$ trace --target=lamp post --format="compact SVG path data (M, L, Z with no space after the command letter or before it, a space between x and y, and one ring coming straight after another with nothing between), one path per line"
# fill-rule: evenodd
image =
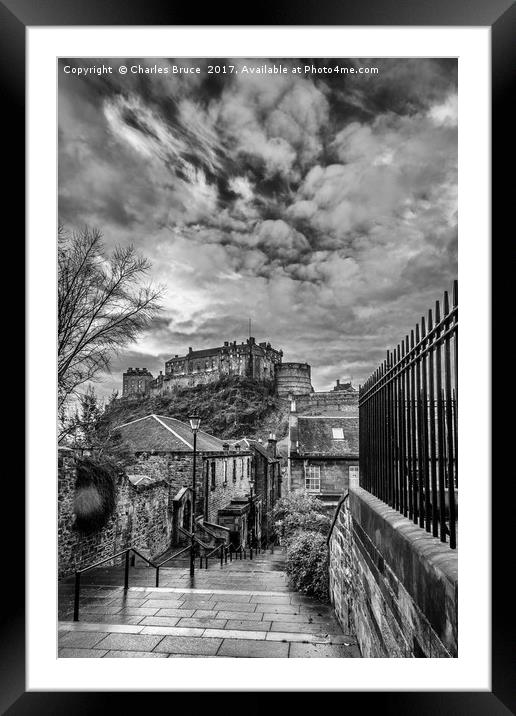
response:
M189 419L190 425L193 435L193 462L192 485L192 498L191 521L190 527L191 537L190 562L190 575L192 579L194 575L195 565L194 547L195 548L194 534L196 506L196 462L197 440L197 432L200 426L200 417L196 416L191 416Z
M250 545L251 551L254 546L254 538L255 520L253 496L254 477L252 474L249 481L250 491L250 497L249 501L250 503L249 514L249 518L251 530L250 541ZM251 552L251 559L252 557L252 551Z

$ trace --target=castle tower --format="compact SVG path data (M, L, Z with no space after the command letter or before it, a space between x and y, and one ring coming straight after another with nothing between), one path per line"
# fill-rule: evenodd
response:
M311 382L311 366L306 363L282 363L276 366L276 384L278 395L282 396L295 395L306 395L313 392L313 388Z

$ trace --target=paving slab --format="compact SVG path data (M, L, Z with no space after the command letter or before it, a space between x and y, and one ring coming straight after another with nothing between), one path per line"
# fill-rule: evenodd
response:
M142 617L155 615L158 610L157 608L135 607L127 607L122 609L116 614L122 616L138 616Z
M112 605L108 604L95 606L89 605L87 604L83 606L80 602L79 605L79 609L81 614L86 613L97 614L101 614L112 615L120 613L121 609L121 605Z
M239 619L231 619L226 622L225 629L242 630L269 631L272 621L255 621Z
M144 626L141 633L146 634L152 634L177 636L200 637L202 636L205 630L204 628L184 627L151 626Z
M290 605L290 595L278 596L267 595L263 593L259 595L253 595L250 599L250 603L258 603L256 602L267 604L283 604Z
M264 613L275 614L300 614L299 607L288 604L272 604L261 602L255 603L257 613L260 611Z
M255 621L262 620L263 612L250 612L228 611L222 610L217 612L217 619L235 619Z
M83 631L81 632L89 631L111 633L140 633L143 627L142 626L134 625L114 624L106 623L76 622L70 621L72 622L59 622L59 631Z
M167 654L160 653L154 652L130 651L117 650L113 650L107 652L103 658L167 658Z
M226 620L214 618L214 614L212 617L192 618L183 618L178 621L177 626L182 627L212 628L215 629L224 629L226 624Z
M320 624L303 623L282 621L272 621L271 631L282 632L297 632L327 634L330 632L326 629L322 628Z
M334 626L339 632L340 626L336 620L326 616L319 616L306 613L302 614L282 613L271 613L263 613L263 620L278 621L282 621L301 624L319 624L325 626Z
M155 649L155 651L173 654L192 654L215 655L222 643L222 639L218 638L179 637L171 636L165 636Z
M357 647L347 647L343 645L311 644L291 643L289 658L340 658L359 657L360 655Z
M257 609L256 604L224 601L217 601L212 608L216 611L243 612L255 612Z
M180 621L179 617L173 617L163 616L155 615L157 616L142 617L140 624L147 626L166 626L171 627L175 626Z
M216 655L219 656L227 656L247 658L286 658L289 654L289 644L284 644L253 640L229 639L225 639Z
M164 638L160 635L138 634L113 634L108 635L96 645L96 648L111 650L146 651L152 651L159 643Z
M145 605L146 599L138 597L139 598L128 597L130 598L110 597L109 600L109 604L113 606L119 605L121 607L141 607Z
M165 599L156 600L154 599L150 599L145 601L145 608L154 610L154 614L159 609L163 609L180 608L183 604L183 600L169 599L171 600Z
M136 625L140 623L142 619L142 616L130 616L117 614L113 615L96 614L89 612L84 613L80 612L80 618L87 618L89 623L103 624L104 623L111 624L114 620L121 625ZM68 619L69 620L73 619L73 614L69 614ZM63 615L63 621L65 618Z
M58 639L59 647L80 648L91 648L107 636L107 632L71 631L59 632Z
M106 650L94 649L68 648L63 648L58 650L58 658L102 658L107 652Z
M196 612L194 609L168 608L160 609L152 616L158 617L179 617L177 618L185 617L185 618L194 616Z
M209 628L203 633L203 637L218 637L228 639L255 640L265 640L267 632L266 631L250 630L235 630L215 629Z

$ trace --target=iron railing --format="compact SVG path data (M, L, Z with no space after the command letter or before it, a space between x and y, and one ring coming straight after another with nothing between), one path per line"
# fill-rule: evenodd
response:
M76 570L75 575L74 604L74 612L73 621L79 621L79 608L80 598L81 574L98 567L119 557L125 556L124 583L124 589L128 589L129 583L129 558L131 552L138 556L151 566L157 570L156 575L156 586L158 586L158 565L144 557L139 551L131 547L103 559L89 566L79 570Z
M386 359L360 388L359 399L360 432L359 441L361 486L453 548L457 547L457 505L458 495L457 450L458 287L455 280L450 308L448 292L444 293L443 309L437 300L434 312L428 310L428 322L424 319L391 351L387 351Z
M136 549L131 547L107 557L87 567L75 571L74 608L73 621L79 621L79 612L81 581L82 574L121 557L125 556L124 569L124 590L129 589L129 577L130 557L131 551L155 569L155 587L159 588L160 568L179 557L190 552L192 545L188 545L160 562L156 563L146 558ZM201 547L203 551L199 556L199 568L203 568L208 569L209 563L208 559L218 552L220 559L220 566L227 564L228 556L231 563L234 554L236 559L247 559L247 551L241 543L236 547L222 543L208 552L208 546L196 537L193 538L197 548ZM249 547L250 560L252 557L253 548ZM258 554L263 548L258 547L254 549ZM185 534L190 535L187 531L182 530Z

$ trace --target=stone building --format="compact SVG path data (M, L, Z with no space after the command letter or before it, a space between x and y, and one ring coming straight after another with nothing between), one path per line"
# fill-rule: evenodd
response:
M358 446L359 437L358 422L358 415L298 415L294 400L289 417L287 482L289 491L304 491L318 497L332 507L336 505L340 496L344 494L348 487L350 477L358 476L359 455Z
M333 388L333 391L343 391L353 393L358 393L358 392L353 386L351 381L343 382L343 383L338 379L336 380L336 384Z
M282 351L272 348L270 343L264 342L257 344L254 337L249 337L246 342L239 343L226 341L222 346L194 351L191 346L185 355L176 355L165 363L165 373L159 375L152 385L151 393L160 395L171 391L178 387L191 387L217 381L226 376L234 376L247 377L262 383L275 384L276 376L276 368L282 361Z
M150 395L150 387L154 380L153 375L145 368L135 368L129 367L123 375L123 379L122 396L128 398L134 397L135 398Z
M273 535L273 527L272 510L277 500L281 498L282 492L281 461L277 453L277 443L275 435L271 433L266 445L260 441L246 438L241 440L233 446L238 449L238 444L252 453L252 483L254 497L259 504L255 520L261 533L262 541L269 543Z

